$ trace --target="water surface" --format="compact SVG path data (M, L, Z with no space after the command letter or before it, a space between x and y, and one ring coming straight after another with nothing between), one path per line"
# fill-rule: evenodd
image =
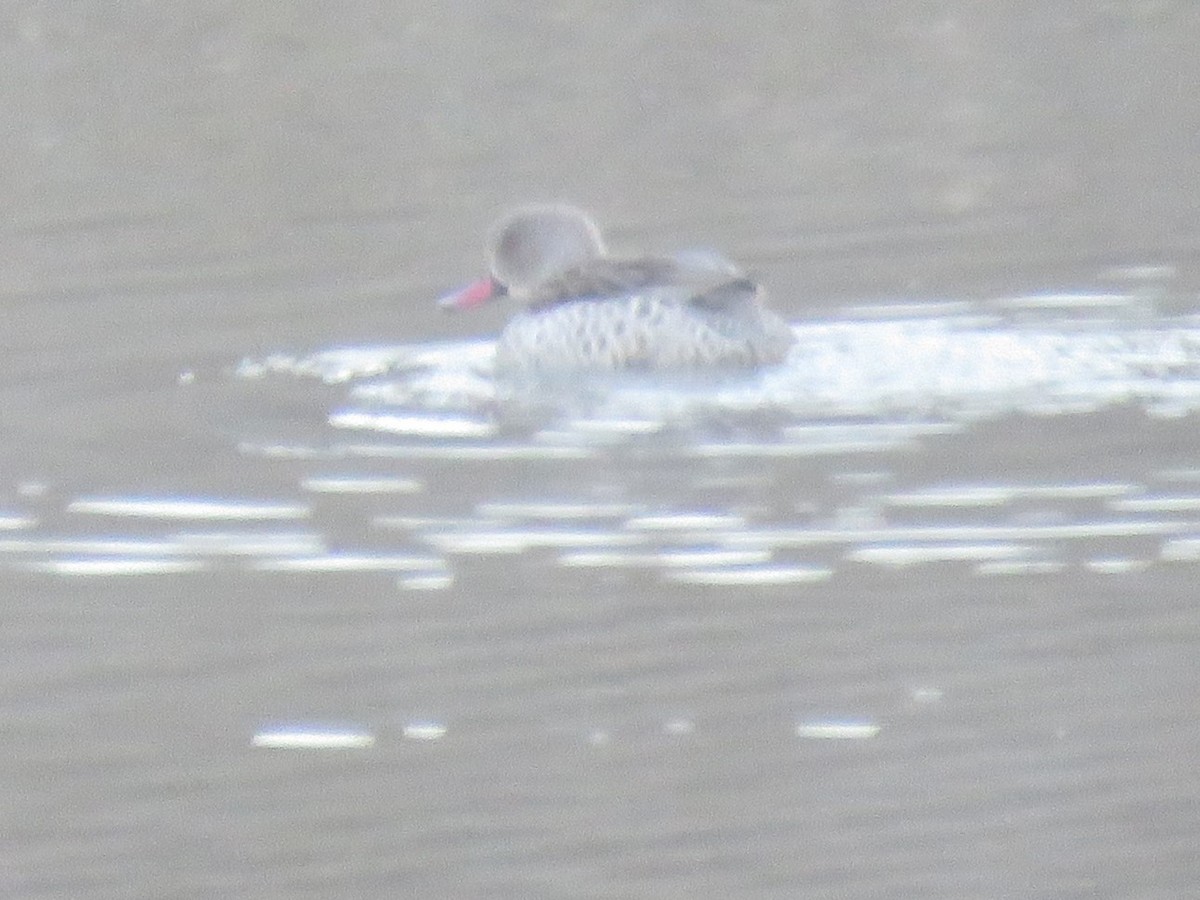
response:
M818 4L566 4L529 11L409 7L212 12L190 4L17 6L7 20L0 93L9 101L0 346L0 582L6 722L3 892L19 897L365 896L1182 897L1197 883L1196 587L1200 534L1197 123L1197 13L1186 5L1144 2L1017 10L901 3L871 12ZM763 279L800 340L782 367L720 384L626 380L529 406L490 378L491 345L506 312L444 318L432 299L477 271L486 223L510 203L564 198L595 210L619 250L718 246Z

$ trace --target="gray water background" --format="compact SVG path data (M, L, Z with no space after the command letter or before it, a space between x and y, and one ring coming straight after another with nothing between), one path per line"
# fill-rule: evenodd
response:
M319 498L304 525L326 548L417 551L376 523L381 515L478 519L481 503L535 499L644 504L649 511L730 513L754 524L842 523L880 516L881 497L948 485L1090 485L1093 491L907 514L918 524L1043 525L1119 519L1113 501L1162 490L1196 494L1197 414L1157 419L1136 403L1044 416L1000 415L867 458L848 453L715 464L659 445L568 462L418 456L297 458L246 451L267 441L325 447L343 388L287 374L265 384L235 374L242 360L365 344L414 344L496 333L506 311L447 319L430 300L479 271L481 237L491 217L517 201L565 198L595 211L619 248L721 247L762 279L789 320L836 319L863 302L982 301L1034 291L1139 292L1149 283L1161 315L1194 311L1198 274L1200 9L1188 3L577 3L539 5L12 3L0 17L2 253L0 257L0 510L32 549L6 552L0 574L3 710L0 894L15 897L979 897L1192 897L1199 872L1196 560L1151 534L1051 539L1046 564L985 578L972 559L872 566L869 554L798 553L794 563L830 567L832 578L808 584L714 586L671 581L652 568L564 568L542 548L514 556L448 552L449 587L410 591L391 572L267 572L218 553L197 571L101 577L64 574L60 563L86 551L57 541L154 540L184 525L86 514L81 498L208 497L294 504L314 474L413 478L420 493ZM351 722L376 736L367 750L274 752L251 746L254 733L273 721ZM879 728L866 740L810 740L797 723L848 720ZM444 723L441 740L406 739L406 724ZM1200 516L1185 505L1167 517L1187 538Z

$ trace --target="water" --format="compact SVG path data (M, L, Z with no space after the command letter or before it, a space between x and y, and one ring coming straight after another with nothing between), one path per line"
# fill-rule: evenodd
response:
M1063 419L1101 429L1124 430L1123 420L1143 419L1187 439L1200 398L1200 323L1193 317L1062 317L1061 310L1094 307L1093 295L1020 298L992 305L998 310L1059 308L1054 315L1013 322L964 304L951 315L880 308L850 319L796 326L797 348L781 367L715 382L628 377L595 379L589 389L558 393L539 407L536 426L510 435L508 406L526 403L490 378L489 342L330 350L303 357L243 361L236 376L253 381L315 378L344 388L323 430L308 441L244 443L245 453L356 469L369 460L471 466L486 495L451 518L438 514L462 498L456 483L419 482L405 514L381 514L370 521L421 546L459 557L549 553L565 568L644 568L673 581L727 585L782 584L824 580L847 566L967 562L980 574L1062 571L1070 547L1131 547L1151 558L1125 562L1139 566L1190 551L1197 502L1181 473L1112 469L1100 480L1075 481L1066 470L1027 468L1020 454L1006 466L962 476L964 450L987 423L1003 421L1008 441L1040 445ZM911 457L943 459L940 480L930 483L911 472ZM1141 305L1138 296L1104 296L1102 306L1126 312ZM1063 443L1085 457L1091 448L1068 437ZM528 468L516 479L509 465L518 460ZM846 469L869 467L860 477Z
M1200 379L1194 133L1195 15L1166 3L1012 12L899 3L867 21L852 10L759 3L742 8L555 4L536 14L396 7L297 17L226 12L196 22L182 6L17 9L2 61L10 106L0 371L0 669L5 687L2 895L18 897L332 896L1181 897L1194 888L1199 817L1195 574L1200 554ZM496 385L489 367L505 310L447 319L433 299L475 273L488 218L511 203L560 197L597 210L618 249L719 246L762 278L799 338L787 362L767 372L716 381L603 379L533 396Z
M9 676L40 689L18 697L12 715L34 767L47 745L63 747L62 707L78 707L54 796L88 837L39 838L55 854L86 845L83 873L143 842L165 807L159 789L182 792L182 836L219 814L221 839L237 843L242 874L265 869L317 886L334 858L357 853L359 877L435 883L427 861L486 851L491 862L462 868L481 889L501 872L559 873L564 858L648 867L682 891L708 883L714 870L682 861L722 848L726 877L769 886L822 876L827 859L865 855L855 889L869 896L938 845L985 883L998 883L1014 865L989 847L1005 835L1048 872L1082 859L1102 871L1106 861L1080 852L1148 802L1187 832L1190 816L1177 797L1194 738L1185 699L1196 684L1191 578L1200 549L1200 471L1187 465L1200 401L1200 325L1194 317L1132 315L1133 294L1097 313L1084 294L1040 302L1034 319L1012 317L1026 299L944 309L877 308L797 325L797 351L779 368L718 383L611 378L554 399L515 426L489 370L491 341L359 346L248 358L169 387L222 421L233 465L260 469L254 489L95 493L27 485L4 513L0 571L22 599ZM197 883L213 876L191 842L161 849ZM278 421L236 411L280 405L310 407ZM1022 831L1058 833L1063 844L1044 848ZM105 822L114 803L122 810L116 833ZM811 854L784 852L801 835ZM150 793L135 809L125 792Z

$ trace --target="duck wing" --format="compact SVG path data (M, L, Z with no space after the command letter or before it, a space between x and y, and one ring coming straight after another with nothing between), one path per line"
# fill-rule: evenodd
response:
M763 287L727 259L712 251L693 251L676 257L680 267L689 274L681 280L691 285L686 301L687 308L713 332L730 341L745 347L748 355L757 363L774 363L785 356L795 339L790 327L777 315L765 307Z
M530 299L530 307L537 309L572 301L622 298L646 289L671 284L675 279L679 266L673 259L651 257L628 259L605 257L594 259L573 267L539 284Z
M702 309L718 311L753 299L758 286L728 260L712 251L687 251L671 257L597 258L573 267L539 284L529 300L532 308L543 308L560 303L579 300L618 299L653 289L662 296L674 296L679 303L691 303Z

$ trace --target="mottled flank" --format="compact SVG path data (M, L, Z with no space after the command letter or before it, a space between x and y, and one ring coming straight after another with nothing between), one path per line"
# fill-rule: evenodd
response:
M495 369L500 376L579 371L670 371L747 369L781 362L795 340L787 324L763 305L763 289L718 253L691 252L669 257L618 258L607 254L598 227L582 212L569 206L527 206L506 216L492 230L489 250L491 277L447 298L448 305L466 307L505 293L525 305L499 336Z
M496 371L502 373L574 370L629 371L663 371L717 368L752 368L781 361L794 341L791 331L782 320L756 303L756 289L752 286L750 299L738 308L706 308L696 304L687 289L679 286L656 286L632 295L610 298L567 301L517 314L506 326L497 344Z

